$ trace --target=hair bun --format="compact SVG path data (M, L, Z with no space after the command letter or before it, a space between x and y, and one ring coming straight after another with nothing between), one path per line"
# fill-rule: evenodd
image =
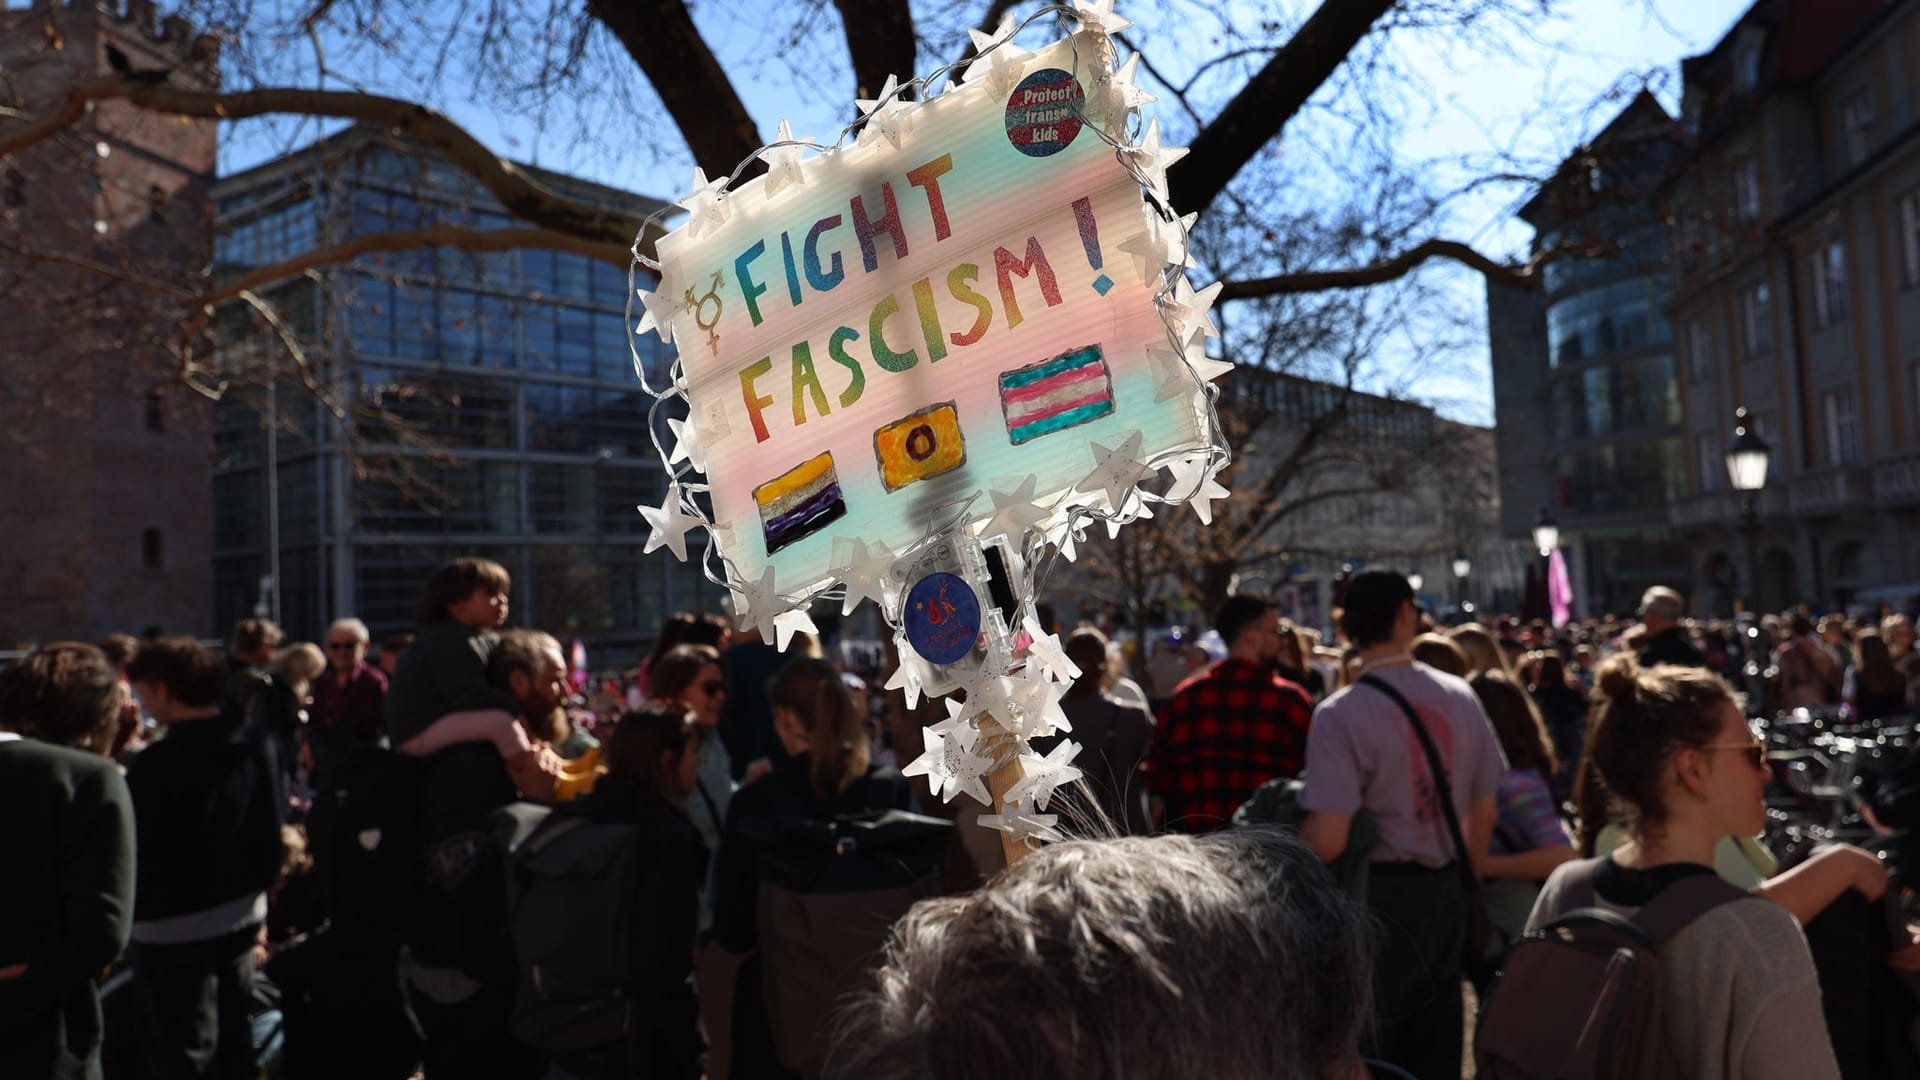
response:
M1642 669L1631 652L1622 652L1602 663L1596 673L1596 688L1608 698L1617 699L1633 697L1637 692Z

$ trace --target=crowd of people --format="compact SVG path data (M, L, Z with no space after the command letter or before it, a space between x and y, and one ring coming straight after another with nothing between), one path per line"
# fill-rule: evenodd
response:
M1908 617L1689 621L1675 592L1650 589L1635 620L1437 626L1401 574L1368 569L1345 581L1330 642L1255 594L1228 597L1207 634L1140 648L1137 683L1110 635L1086 625L1061 633L1079 675L1060 700L1074 743L1084 780L1058 797L1071 839L1041 846L1013 863L967 801L945 802L899 772L944 709L878 690L885 677L807 634L783 652L718 615L674 615L636 669L600 683L578 677L555 637L508 624L512 581L497 563L466 557L425 582L414 632L374 642L360 619L339 618L318 643L293 643L263 618L234 626L224 655L186 637L44 645L0 672L0 859L19 871L0 891L0 1077L578 1078L951 1077L1016 1072L1072 1076L1459 1077L1476 1001L1482 1061L1507 1061L1516 1002L1585 1016L1578 987L1501 974L1519 948L1601 911L1671 924L1658 969L1665 1021L1651 1045L1680 1076L1790 1079L1920 1075L1907 974L1920 969L1897 883L1875 850L1831 843L1786 866L1761 842L1771 767L1748 717L1801 709L1890 730L1912 715L1920 658ZM1909 827L1897 780L1862 815L1883 833Z

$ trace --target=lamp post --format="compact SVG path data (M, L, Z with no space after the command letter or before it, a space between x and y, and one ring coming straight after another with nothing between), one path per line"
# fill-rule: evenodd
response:
M1770 446L1752 427L1748 409L1743 406L1736 409L1734 435L1723 455L1731 486L1742 494L1742 520L1747 561L1742 604L1751 611L1758 584L1757 547L1757 494L1764 486L1770 460Z
M1467 580L1472 568L1471 560L1462 548L1457 548L1452 559L1452 568L1456 581L1456 608L1463 607L1465 600Z
M1532 538L1541 560L1541 581L1543 585L1550 580L1550 557L1559 544L1560 532L1558 525L1547 507L1542 506L1538 512L1532 530ZM1524 612L1522 617L1546 617L1534 612ZM1549 602L1548 613L1551 610Z

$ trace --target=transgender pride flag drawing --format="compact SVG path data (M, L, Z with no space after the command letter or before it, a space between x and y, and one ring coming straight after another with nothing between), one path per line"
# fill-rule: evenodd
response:
M1111 375L1099 345L1079 348L1039 363L1000 374L999 391L1010 439L1016 445L1111 414L1114 410Z

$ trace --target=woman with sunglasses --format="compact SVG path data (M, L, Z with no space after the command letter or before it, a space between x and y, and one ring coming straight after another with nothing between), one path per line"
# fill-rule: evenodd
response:
M1765 825L1766 750L1748 728L1739 701L1725 681L1703 670L1665 666L1642 668L1629 653L1609 660L1599 671L1581 786L1590 800L1596 783L1624 821L1625 842L1605 856L1564 864L1548 879L1527 926L1529 933L1580 907L1595 906L1631 917L1670 887L1697 875L1712 875L1715 848L1728 836L1755 836ZM1660 950L1664 1000L1670 1004L1662 1022L1681 1074L1704 1080L1820 1080L1839 1076L1822 1011L1820 988L1808 946L1796 921L1776 904L1737 899L1712 908L1675 933Z
M727 690L718 650L708 645L684 644L673 647L655 659L649 667L648 700L678 701L694 715L700 738L698 779L687 801L687 813L704 840L710 857L717 855L722 827L735 789L731 777L731 760L720 735L720 720ZM702 929L711 924L709 905L703 902Z

